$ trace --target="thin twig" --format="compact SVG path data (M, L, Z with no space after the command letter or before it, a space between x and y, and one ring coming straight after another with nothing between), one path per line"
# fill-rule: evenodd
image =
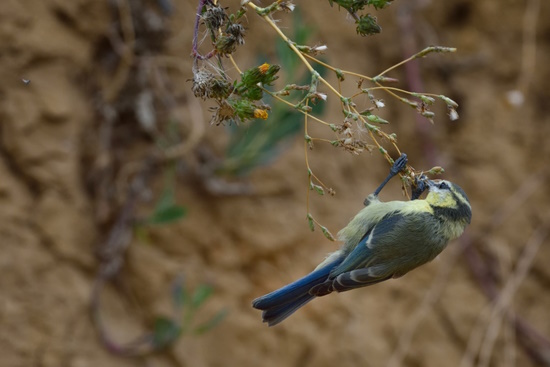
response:
M550 213L549 211L548 220L536 229L526 244L523 252L517 264L515 272L509 278L494 305L488 328L485 339L481 348L479 366L484 367L488 366L494 345L500 329L501 321L501 315L504 313L508 314L508 308L512 301L515 294L531 268L536 255L540 246L544 241L547 238L550 224Z
M288 38L268 15L260 15L275 31L280 36L282 40L286 42L290 49L296 54L311 73L316 73L320 82L322 83L342 101L346 98L325 79L317 73L310 63L306 58L302 52L300 52L293 42ZM388 162L392 165L392 160L388 153L382 147L370 129L367 130L367 131L372 140L380 151L381 151ZM367 122L359 112L352 106L350 108L365 125ZM246 4L257 12L261 8L250 2ZM401 153L395 142L391 142L399 155L402 154ZM390 139L385 133L379 130L386 138Z
M540 0L528 0L523 19L523 35L521 67L520 75L518 83L518 88L521 92L526 93L528 88L528 86L532 79L536 64L536 55L537 51L536 38L537 23L540 12Z
M508 199L496 213L489 227L485 232L490 233L498 229L508 217L517 212L517 209L545 183L548 172L547 167L526 178L521 186ZM479 284L489 300L494 301L500 298L500 291L497 287L497 279L495 279L491 264L497 263L494 259L483 259L473 245L469 237L463 236L462 241L466 243L464 254L471 272L475 275ZM532 359L540 361L544 359L544 350L550 348L550 341L545 338L520 317L510 310L505 310L504 315L518 333L518 342ZM483 332L481 320L488 318L492 310L492 306L481 313L476 324L479 328L472 332L461 366L472 366L475 357L476 349L482 344Z
M135 39L135 33L129 0L116 0L115 2L117 6L123 40L123 44L120 56L121 57L119 65L110 82L104 91L104 100L107 102L113 102L124 86L127 80L134 62L135 57L134 53Z
M186 118L179 121L190 129L185 141L181 142L177 145L168 148L163 151L163 155L165 159L172 160L186 156L198 146L204 137L206 124L200 103L195 99L189 96L188 100L192 106L188 106L189 116Z
M91 316L101 341L104 345L111 353L124 356L137 356L150 352L150 345L145 345L134 341L124 344L120 344L114 341L110 335L104 322L101 316L101 294L106 284L115 278L122 268L124 255L131 243L133 235L133 226L135 218L136 207L139 200L139 196L152 174L155 160L151 158L146 159L142 169L132 180L128 191L126 201L120 211L117 219L115 223L112 227L105 241L99 248L98 254L100 259L100 266L93 287L91 297L90 308Z
M211 0L200 0L196 11L194 29L193 33L192 52L195 62L198 60L206 60L212 58L216 53L215 48L205 55L201 55L198 50L198 39L199 29L201 18L201 14L203 7Z
M401 37L400 37L403 54L409 55L419 48L416 41L416 37L413 15L418 2L412 1L411 2L403 3L399 9L397 18L400 29ZM430 126L426 124L423 118L417 114L416 117L416 129L420 143L423 150L423 154L429 165L433 166L439 164L438 160L439 154L437 154L436 147L432 138L432 130ZM420 91L424 90L423 82L421 76L418 60L414 60L405 65L406 76L410 90L416 90Z
M470 337L466 352L460 366L465 367L473 366L475 356L477 347L481 348L479 355L479 366L488 366L492 349L501 326L502 317L512 321L515 317L508 308L513 299L514 295L517 291L531 267L540 246L547 237L550 229L550 211L547 220L537 228L529 239L513 273L509 278L506 284L500 292L495 297L494 302L490 309L489 324L486 329L485 338L480 339L481 333L477 332L478 337ZM479 331L483 324L479 322L477 323Z
M450 274L462 250L461 246L455 246L452 250L450 255L443 262L439 264L439 269L429 289L426 293L421 303L409 318L406 325L399 333L399 338L396 349L392 354L387 364L388 367L398 367L403 365L403 362L411 345L415 332L423 320L430 312L447 285Z

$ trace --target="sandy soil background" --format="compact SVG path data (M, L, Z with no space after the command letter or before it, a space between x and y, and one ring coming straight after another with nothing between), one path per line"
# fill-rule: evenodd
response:
M450 123L441 107L433 126L387 95L384 117L392 122L385 131L398 133L399 144L416 168L446 167L445 177L459 183L469 195L475 219L461 240L454 242L437 260L403 277L370 288L316 300L276 328L267 328L250 305L251 300L307 273L337 245L310 231L305 220L306 176L302 140L295 138L272 164L255 170L245 182L255 188L252 195L215 195L204 188L204 150L220 156L228 140L225 128L209 125L209 105L192 98L190 45L196 4L187 0L174 0L172 10L164 14L160 6L168 1L30 0L2 0L0 10L0 366L354 366L469 366L473 365L524 366L550 364L550 245L549 184L550 90L550 2L538 0L517 1L398 1L377 15L384 32L377 37L359 38L349 17L324 1L297 2L313 30L310 42L329 45L326 57L336 67L372 75L430 44L458 47L456 55L431 56L418 64L419 70L401 68L393 73L407 89L422 83L424 90L447 95L459 102L460 120ZM137 358L120 357L104 349L90 316L91 295L97 275L109 261L96 255L123 212L149 214L165 180L159 170L138 190L142 196L135 207L124 205L129 181L154 143L147 113L138 107L150 91L161 93L167 104L159 107L155 121L175 119L184 144L177 165L176 200L188 210L186 218L173 224L150 227L130 240L119 275L102 291L100 310L111 339L122 344L150 329L156 316L171 313L170 292L174 279L183 274L190 290L204 283L214 286L213 297L200 309L197 320L206 320L222 308L229 312L219 326L201 335L184 335L164 352ZM347 223L388 170L379 154L354 156L319 143L310 154L312 169L338 193L335 197L312 197L311 212L334 233ZM237 55L238 64L246 68L273 57L274 32L250 12L245 23L249 31L245 46ZM329 100L326 120L341 120L338 102ZM383 194L385 200L402 198L399 184L391 183ZM133 37L134 47L130 52L124 43ZM320 127L312 127L311 135L324 133Z

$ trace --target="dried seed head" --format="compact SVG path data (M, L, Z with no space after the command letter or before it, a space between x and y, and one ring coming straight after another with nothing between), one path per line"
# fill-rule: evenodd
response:
M285 12L290 12L294 11L295 7L295 3L294 5L291 1L284 1L279 4L280 9L284 11Z
M318 53L320 53L325 51L329 48L325 45L321 45L313 47L313 51L314 51Z
M224 123L228 121L234 121L235 111L233 107L225 100L219 102L219 105L210 109L213 113L211 120L211 124L219 125Z
M234 52L237 46L245 44L244 37L245 29L241 24L237 23L232 23L227 26L225 31L223 35L219 36L215 43L215 47L217 52L222 55L228 55Z
M241 24L237 23L233 23L227 27L226 33L233 37L238 45L242 45L245 43L244 40L244 36L245 30L243 26Z
M385 107L385 105L383 101L384 100L379 100L375 99L374 102L375 106L380 109L381 108Z
M208 92L211 81L214 77L212 74L204 70L201 70L194 72L193 79L193 83L192 90L196 98L208 99L209 92Z
M213 74L203 69L194 72L192 90L196 98L209 99L220 99L227 98L231 92L231 84L221 77L217 77Z
M215 48L218 53L219 54L224 56L227 55L231 54L236 50L236 46L237 46L235 38L230 35L222 35L216 40L215 44Z
M451 108L448 109L448 114L451 121L455 121L458 120L459 116L459 115L455 109L451 107Z
M223 25L228 18L224 8L223 8L218 5L212 5L207 7L206 11L202 14L202 18L207 28L212 32L216 31L223 26Z

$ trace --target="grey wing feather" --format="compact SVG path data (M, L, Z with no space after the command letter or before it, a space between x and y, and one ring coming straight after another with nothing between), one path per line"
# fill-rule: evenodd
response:
M336 278L328 279L324 282L310 289L309 294L318 297L326 295L334 291L342 292L358 288L369 286L386 280L392 277L391 275L382 277L377 275L375 271L373 273L373 268L363 268L340 274Z
M353 289L372 285L386 280L392 277L390 276L385 276L381 277L374 273L371 268L363 268L344 273L335 278L333 282L333 287L335 291L341 292Z

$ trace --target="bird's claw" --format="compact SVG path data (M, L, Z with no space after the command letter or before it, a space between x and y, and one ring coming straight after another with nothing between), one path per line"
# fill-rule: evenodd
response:
M396 175L405 168L408 162L407 154L403 153L402 153L400 157L394 161L394 163L390 170L393 175Z

